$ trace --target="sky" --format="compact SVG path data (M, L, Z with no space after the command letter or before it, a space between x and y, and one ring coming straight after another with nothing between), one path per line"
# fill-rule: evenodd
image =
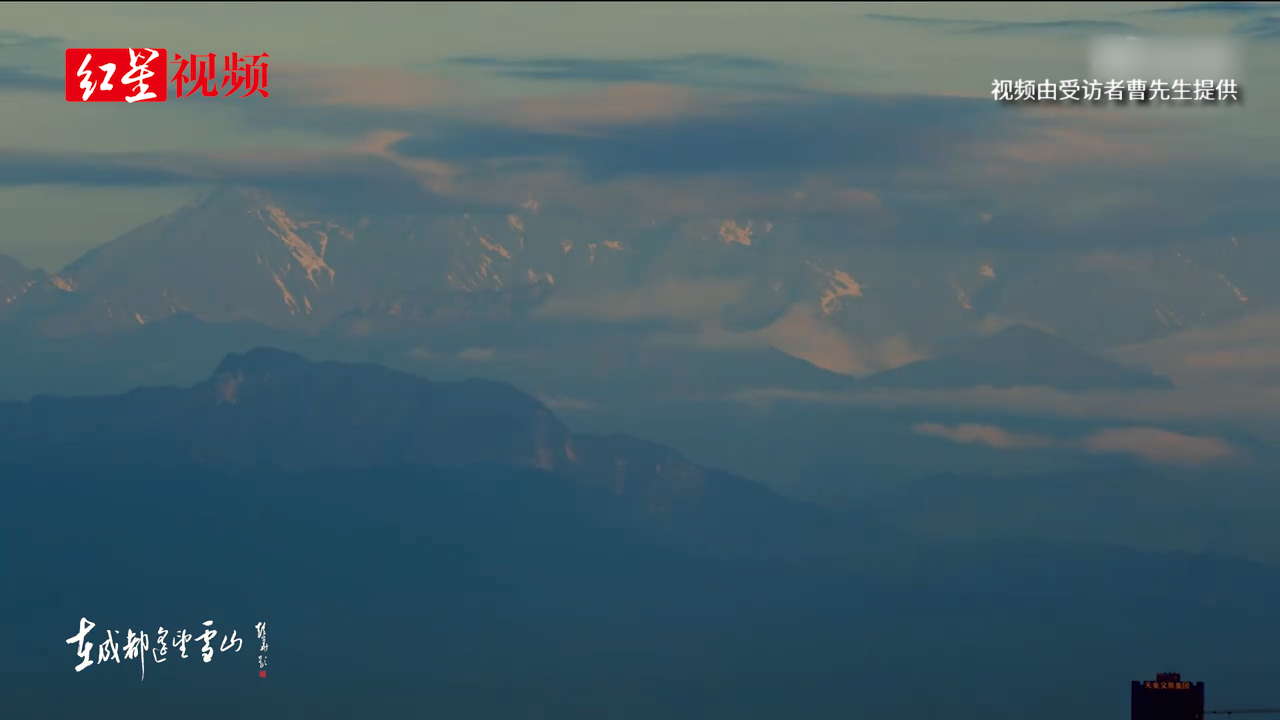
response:
M1067 236L1135 242L1128 224L1200 229L1228 216L1239 223L1236 233L1264 232L1277 212L1269 208L1280 137L1274 82L1280 72L1280 11L1262 4L865 3L627 3L329 4L173 4L8 4L0 22L0 211L6 220L0 251L53 271L85 251L189 201L212 183L226 180L327 188L418 185L459 202L506 202L531 188L607 207L611 193L686 183L699 198L720 188L740 202L755 202L782 178L816 185L852 182L875 187L915 218L900 242L966 242L964 231L944 224L956 204L1010 205L999 216L1027 216L1008 226L1006 243L1031 243L1037 216ZM1033 109L1002 106L990 96L994 79L1086 77L1091 37L1118 35L1230 39L1244 52L1238 79L1248 99L1235 107ZM149 105L69 104L62 95L64 47L164 46L170 53L270 54L270 98L187 98ZM512 161L539 157L537 171Z

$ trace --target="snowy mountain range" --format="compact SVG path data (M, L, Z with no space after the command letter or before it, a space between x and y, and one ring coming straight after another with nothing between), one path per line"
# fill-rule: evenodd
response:
M857 229L808 218L705 218L658 225L604 224L529 201L504 213L345 216L325 212L313 200L230 186L92 250L55 274L25 268L11 258L0 257L0 322L53 337L126 330L187 312L207 322L253 321L277 330L316 335L440 337L439 328L465 328L489 348L505 338L505 330L486 343L482 327L508 326L513 318L562 325L625 325L644 332L650 344L724 350L773 348L834 373L861 376L932 356L947 339L984 334L1018 323L1058 333L1093 350L1148 340L1196 325L1230 319L1274 302L1259 273L1267 265L1266 248L1243 247L1233 238L1209 239L1197 246L1126 254L1081 250L1016 254L946 249L925 252L855 244Z

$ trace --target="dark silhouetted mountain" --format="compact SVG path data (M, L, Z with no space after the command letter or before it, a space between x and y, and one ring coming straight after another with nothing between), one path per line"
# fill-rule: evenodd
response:
M728 560L658 544L624 523L636 511L610 492L530 469L497 467L282 471L108 466L66 459L37 467L0 466L0 624L8 651L0 655L0 698L8 716L69 719L95 709L128 707L128 717L224 718L705 718L828 718L889 715L908 719L1026 717L1048 720L1123 714L1128 680L1168 666L1208 682L1217 704L1248 701L1247 690L1269 691L1280 576L1263 568L1222 558L1160 555L1032 542L937 548L891 574L838 576ZM198 636L205 619L219 632L211 662L201 662L199 641L145 668L126 658L123 631L168 629ZM121 664L109 660L76 674L76 646L67 644L82 616L97 624L88 641L100 644L107 629L121 631ZM259 678L254 624L268 622L268 678ZM216 649L232 629L245 642L239 652Z
M481 463L546 470L606 489L640 510L669 518L657 527L669 539L728 550L750 546L741 540L752 535L772 539L767 547L827 562L874 561L876 543L897 535L879 523L855 523L810 506L786 501L763 486L690 463L673 450L623 436L573 435L541 402L507 384L480 380L436 382L371 364L315 363L285 351L262 348L227 356L209 379L190 387L143 387L122 395L81 398L34 397L28 402L0 403L0 455L9 461L38 464L74 453L103 465L269 467L291 470L392 466L458 466Z
M38 396L28 403L3 405L0 435L7 446L25 445L34 457L72 442L104 461L179 463L195 462L223 465L267 464L285 468L350 467L389 463L407 465L488 462L556 469L568 466L569 433L539 402L507 385L490 382L435 383L378 366L312 362L283 351L261 348L224 358L211 379L189 388L141 388L122 396L67 399Z
M434 382L374 365L314 362L281 350L257 349L223 358L212 377L191 387L143 388L123 395L0 403L0 621L11 651L0 658L0 691L9 714L71 719L94 704L148 697L133 715L170 714L178 701L190 717L518 717L836 717L893 710L901 717L1079 716L1122 702L1124 682L1173 664L1221 687L1222 696L1267 679L1265 658L1280 636L1271 618L1280 594L1280 572L1215 556L1151 555L1102 547L1029 541L934 545L917 542L869 517L790 501L757 484L689 463L673 450L629 437L573 435L542 403L506 384L484 381ZM81 616L106 629L193 629L205 619L246 639L242 653L220 653L206 666L193 642L191 657L147 665L147 680L109 661L76 675L71 637ZM253 623L267 620L270 678L257 678Z
M865 384L871 386L928 389L961 388L985 386L1001 388L1024 386L1041 386L1067 391L1080 391L1110 389L1171 389L1173 382L1145 370L1130 368L1085 352L1066 339L1023 325L1013 325L988 337L959 343L934 357L875 374L865 379Z

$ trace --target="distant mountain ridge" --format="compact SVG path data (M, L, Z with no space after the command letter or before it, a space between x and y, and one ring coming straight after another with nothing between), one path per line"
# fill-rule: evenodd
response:
M246 353L227 355L208 380L188 388L164 387L139 388L122 396L83 398L35 397L28 403L0 404L0 438L11 441L21 436L55 444L71 438L136 462L151 459L161 462L195 462L217 466L262 463L293 470L321 467L363 467L373 465L446 465L488 462L560 472L574 465L573 442L567 429L538 401L508 385L491 381L434 382L372 364L314 363L284 351L258 347Z
M1095 349L1147 340L1204 322L1233 318L1269 302L1267 289L1250 278L1271 260L1266 244L1213 240L1151 263L1083 251L1043 263L979 252L896 253L836 241L859 230L855 217L685 215L647 222L542 205L532 198L518 207L463 213L433 207L408 217L302 195L229 185L88 252L39 285L58 292L14 294L0 320L59 336L126 329L186 312L210 322L250 321L292 332L338 331L393 336L521 318L563 293L611 307L607 316L650 318L656 307L669 325L706 324L745 334L773 327L768 341L784 352L850 375L892 367L904 353L861 350L854 361L830 353L839 335L870 347L907 345L918 354L941 338L975 331L997 316L1054 327ZM721 308L682 309L663 287L683 283L696 306L709 285Z

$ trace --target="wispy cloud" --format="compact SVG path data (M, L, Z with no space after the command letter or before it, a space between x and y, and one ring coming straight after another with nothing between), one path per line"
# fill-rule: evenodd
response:
M0 91L7 90L41 91L50 92L63 92L64 82L62 78L41 74L33 71L28 67L18 67L0 66Z
M1269 42L1280 40L1280 16L1256 17L1243 22L1232 28L1232 33L1252 40Z
M1043 388L1019 388L999 389L987 387L956 390L865 390L846 393L812 393L773 388L748 391L736 394L734 399L750 403L807 403L879 408L969 409L1031 417L1055 417L1136 422L1228 420L1233 421L1272 420L1280 418L1280 387L1247 387L1228 385L1215 385L1168 391L1108 391L1069 393Z
M491 113L482 113L482 119L495 120L503 118L519 127L575 134L581 129L670 120L700 114L714 108L690 88L676 85L651 83L626 83L606 87L592 92L558 96L521 99L505 105Z
M887 98L849 95L808 96L738 102L711 113L608 124L585 123L579 130L555 132L459 120L438 123L430 136L406 138L395 149L402 154L465 162L504 157L559 157L572 159L588 179L599 180L629 175L688 175L726 173L788 173L860 167L890 167L937 162L960 142L995 136L1010 118L992 103L974 99L932 96Z
M951 427L935 423L921 423L913 426L913 432L920 435L937 437L961 444L980 444L999 449L1021 449L1049 447L1052 443L1049 439L1035 435L1016 434L994 425L970 424L961 424Z
M1156 427L1136 427L1108 428L1092 433L1081 439L1055 439L1038 435L1015 433L995 425L965 423L951 427L936 423L919 423L912 428L916 434L941 438L959 444L978 444L1001 450L1043 449L1053 447L1082 449L1093 454L1124 454L1153 464L1187 466L1202 465L1231 459L1239 455L1239 450L1226 441L1213 437L1188 435Z
M1261 14L1280 11L1280 3L1270 2L1192 2L1168 7L1154 8L1144 11L1151 14L1176 15L1227 15L1231 16Z
M1062 35L1082 35L1112 32L1134 32L1140 30L1137 26L1126 22L1106 20L1070 20L1027 22L987 20L983 19L956 19L875 13L869 13L864 16L873 20L932 28L945 29L953 33L996 35L1032 35L1039 34Z
M49 36L35 36L20 32L9 30L0 30L0 50L7 50L12 48L56 45L61 42L60 38Z
M18 91L61 92L64 86L62 77L56 72L61 64L59 49L62 42L59 38L34 36L19 32L0 30L0 91Z
M158 187L171 186L244 185L268 190L305 194L320 198L335 211L344 208L360 208L368 212L452 210L462 209L426 186L421 176L405 165L373 154L351 153L216 155L78 153L30 152L0 148L0 186L39 185L50 184L101 187Z
M273 100L298 106L349 107L383 110L405 110L434 108L458 101L462 96L461 90L438 76L396 68L369 66L325 66L298 64L282 64L272 68Z
M1153 427L1130 427L1101 430L1084 439L1083 446L1091 452L1101 454L1127 454L1152 463L1175 465L1201 465L1233 458L1239 453L1232 445L1218 438L1188 435Z
M1280 313L1272 311L1254 314L1222 325L1189 329L1161 339L1115 349L1112 354L1122 361L1147 366L1182 383L1251 382L1263 384L1280 381Z
M767 59L747 56L716 54L692 54L666 58L633 59L569 58L561 57L518 59L491 57L461 57L450 59L451 64L478 69L502 76L530 80L559 81L581 81L603 83L653 83L732 87L756 87L773 85L794 80L805 74L801 68Z
M222 160L28 156L0 151L12 163L0 168L0 185L59 183L136 186L228 182L306 186L317 193L329 186L339 203L390 186L379 203L432 208L415 184L466 203L518 204L531 193L600 216L658 221L696 214L730 216L745 211L812 215L861 211L858 240L912 244L1019 246L1034 235L1047 244L1145 245L1210 230L1274 227L1280 216L1270 199L1280 188L1274 173L1254 172L1232 158L1191 161L1174 155L1195 144L1173 142L1150 118L1110 112L1008 109L983 98L926 95L900 96L794 91L705 92L678 82L626 82L555 94L502 99L473 97L467 87L429 73L390 68L329 68L283 64L273 76L272 102L235 104L245 123L258 128L310 131L351 143L377 139L367 158L345 155L307 177ZM694 56L646 61L601 61L615 75L645 67L677 74L693 67L753 68L756 60L731 56ZM504 60L469 58L477 67L589 72L590 61L579 59ZM968 222L995 207L1004 208L988 222ZM447 187L424 177L448 178Z

